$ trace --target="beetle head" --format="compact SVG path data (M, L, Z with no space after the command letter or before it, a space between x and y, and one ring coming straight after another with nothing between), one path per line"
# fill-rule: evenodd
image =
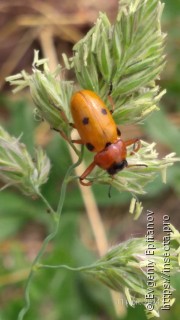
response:
M115 174L119 171L127 167L126 154L127 154L126 147L125 143L120 139L114 143L107 145L105 149L96 154L94 158L94 162L100 167L105 170L111 175Z

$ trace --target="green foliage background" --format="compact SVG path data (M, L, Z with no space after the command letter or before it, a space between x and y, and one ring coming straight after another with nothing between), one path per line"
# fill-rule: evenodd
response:
M44 206L39 200L33 200L25 197L15 190L6 188L0 195L0 246L2 253L0 257L0 320L8 320L15 319L23 303L23 281L17 281L4 285L3 280L6 274L10 275L17 271L27 269L30 264L28 256L24 254L23 247L17 246L17 239L22 241L25 246L28 240L33 247L33 237L41 241L51 228L50 219ZM32 307L26 316L26 320L39 319L50 320L73 319L89 320L102 319L116 319L110 297L108 289L99 283L79 273L74 273L70 271L56 270L41 270L34 280L31 289ZM169 119L180 112L180 61L178 47L179 47L180 13L180 1L170 1L166 0L163 18L163 30L169 34L166 43L167 62L160 85L168 90L161 103L161 111L150 116L145 122L143 126L144 135L148 137L148 141L155 141L169 152L175 152L180 156L179 129ZM59 233L46 256L46 262L57 264L61 263L73 266L87 265L97 258L96 251L87 247L82 239L82 227L89 231L89 235L91 239L91 232L84 219L85 211L79 190L75 182L69 186L70 197L67 197L64 208ZM31 103L24 98L18 101L11 101L7 96L1 95L1 105L5 106L9 114L8 121L2 120L2 124L11 134L18 136L23 132L22 140L28 147L29 151L33 154L34 129L39 124L33 119ZM52 162L52 168L50 178L47 184L43 187L43 191L51 203L55 206L58 200L58 192L65 173L71 161L66 145L55 133L54 138L48 146L47 153ZM107 195L107 187L95 186L94 193L105 221L107 218L106 212L113 210L117 213L119 224L114 230L108 229L110 241L114 244L120 240L124 240L121 236L121 216L119 212L124 212L128 215L128 210L130 195L124 193L120 194L113 189L111 200ZM180 194L180 172L177 164L168 170L167 184L163 185L160 178L146 189L148 194L142 197L144 208L149 209L155 205L157 212L163 200L171 193L176 200L178 209L178 198ZM162 314L163 319L179 319L180 309L180 277L173 280L177 289L176 294L177 301L170 311ZM146 319L142 306L133 309L129 307L124 320L135 319ZM173 213L174 224L178 229L178 211ZM35 231L27 237L26 232L31 224ZM3 250L7 243L11 244L7 252ZM164 212L170 215L172 212Z

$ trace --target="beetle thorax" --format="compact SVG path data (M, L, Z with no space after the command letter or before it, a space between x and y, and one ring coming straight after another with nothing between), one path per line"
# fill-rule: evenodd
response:
M107 146L106 148L95 155L94 160L96 164L97 165L103 169L108 171L108 173L112 175L121 170L125 167L127 166L126 155L127 154L126 147L125 143L120 139L116 142Z

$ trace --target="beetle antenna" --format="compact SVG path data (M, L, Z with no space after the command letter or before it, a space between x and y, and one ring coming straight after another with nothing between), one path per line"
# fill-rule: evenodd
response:
M113 85L111 81L109 85L109 89L108 96L112 95L111 94L113 89Z
M146 167L148 167L148 165L144 164L130 164L132 165L128 165L127 168L139 166Z
M111 194L112 186L111 184L109 187L108 193L108 197L111 198Z

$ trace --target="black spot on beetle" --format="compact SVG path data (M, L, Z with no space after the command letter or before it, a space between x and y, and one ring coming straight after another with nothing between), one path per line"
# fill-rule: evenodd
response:
M90 143L87 143L86 146L89 151L93 151L94 150L94 146Z
M89 123L89 118L88 117L84 117L82 121L83 124L86 125Z
M107 114L107 110L103 108L101 110L102 114L106 115Z

